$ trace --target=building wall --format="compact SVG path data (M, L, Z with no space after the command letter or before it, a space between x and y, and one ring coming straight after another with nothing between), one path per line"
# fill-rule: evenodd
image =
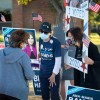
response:
M18 0L12 0L12 27L21 27L22 29L23 25L23 6L22 5L18 6L17 1Z
M36 28L38 31L38 28L41 23L40 21L33 21L32 18L32 12L38 13L38 14L42 16L43 20L43 21L47 21L53 24L55 23L55 15L57 15L53 12L51 10L49 6L49 0L34 0L28 3L28 5L18 5L16 0L12 0L13 4L13 9L12 13L13 12L12 16L12 20L13 24L12 22L12 27L16 27L31 28Z

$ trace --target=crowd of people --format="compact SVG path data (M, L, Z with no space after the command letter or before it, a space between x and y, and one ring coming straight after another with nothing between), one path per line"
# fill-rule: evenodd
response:
M41 59L39 76L40 80L41 88L42 99L45 100L64 100L66 99L65 88L65 80L70 80L71 85L93 89L100 90L100 77L99 79L100 71L100 55L97 46L91 42L89 43L88 52L88 56L84 56L84 63L88 65L88 73L86 74L84 79L84 73L64 63L64 51L68 50L70 46L74 46L76 48L75 55L75 59L82 61L82 52L83 44L82 39L84 35L83 30L79 27L75 27L71 28L66 32L62 34L62 33L58 35L56 30L54 33L54 36L51 35L51 24L48 22L44 22L40 25L39 30L40 35L39 42L39 54ZM36 41L33 35L25 32L26 31L20 30L15 30L11 35L9 39L9 46L4 48L5 49L0 50L0 100L28 100L28 95L29 91L28 80L33 80L34 74L34 72L31 67L30 59L35 59L37 58L37 54ZM70 39L65 43L65 38ZM63 34L63 38L59 35ZM60 28L60 27L57 29L59 32ZM21 48L26 47L23 49Z

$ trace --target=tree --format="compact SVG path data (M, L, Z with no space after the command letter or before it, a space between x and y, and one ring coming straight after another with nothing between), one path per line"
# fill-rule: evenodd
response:
M25 5L29 4L27 3L33 1L31 0L17 0L19 6L21 4Z
M62 24L62 18L65 11L65 9L63 5L63 2L64 0L48 0L50 4L50 8L53 9L53 11L56 11L58 13L58 16L59 16L58 22L59 21L59 24ZM99 23L100 24L99 20L100 21L100 14L99 13L95 13L93 11L89 11L89 21L90 23L89 23L90 25L89 26L91 25L91 22L92 24L98 24ZM32 0L17 0L18 1L18 4L23 4L23 5L27 5L29 2L31 2ZM100 3L100 1L99 0L92 0L93 2ZM80 3L82 2L82 0L80 0ZM91 1L91 0L90 1Z
M54 11L55 10L58 14L59 18L59 23L63 22L62 21L63 14L65 10L63 4L63 0L48 0L50 3L51 9L52 7ZM26 5L33 0L17 0L19 5L21 4Z

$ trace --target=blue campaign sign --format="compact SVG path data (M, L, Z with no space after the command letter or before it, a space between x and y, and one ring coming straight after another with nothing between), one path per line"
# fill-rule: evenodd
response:
M39 76L39 70L34 70L35 73L33 81L34 93L34 95L38 95L36 96L41 95L40 83Z
M30 37L29 37L25 46L23 49L23 51L27 53L31 60L34 60L34 63L37 58L38 60L38 56L37 45L36 34L36 30L35 29L21 28L16 28L6 27L2 27L2 31L4 38L4 43L6 48L9 44L9 39L11 34L15 31L20 29L23 30L28 33Z
M33 36L36 37L35 34L36 34L36 30L34 29L30 29L22 28L18 28L6 27L2 27L2 31L4 38L5 46L8 46L9 45L8 41L11 34L16 30L21 29L28 33L32 33Z
M67 96L66 100L99 100L100 98L100 91L92 89L85 88L81 87L72 86L68 86L68 89L66 94Z

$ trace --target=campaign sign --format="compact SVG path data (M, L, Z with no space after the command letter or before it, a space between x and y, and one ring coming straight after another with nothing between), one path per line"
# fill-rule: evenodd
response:
M30 36L27 42L25 48L24 46L23 51L27 53L31 60L34 60L35 63L36 59L38 59L37 47L36 36L36 30L34 29L18 28L4 27L2 27L2 31L4 38L5 47L7 47L9 44L9 39L11 34L15 31L20 29L23 30L29 34Z
M39 96L37 95L41 95L41 92L40 85L41 87L40 83L39 74L39 70L34 70L35 73L33 81L34 93L34 95Z
M68 86L68 91L67 89L66 98L67 96L66 100L99 100L100 98L100 91L95 90L81 87L72 86Z

